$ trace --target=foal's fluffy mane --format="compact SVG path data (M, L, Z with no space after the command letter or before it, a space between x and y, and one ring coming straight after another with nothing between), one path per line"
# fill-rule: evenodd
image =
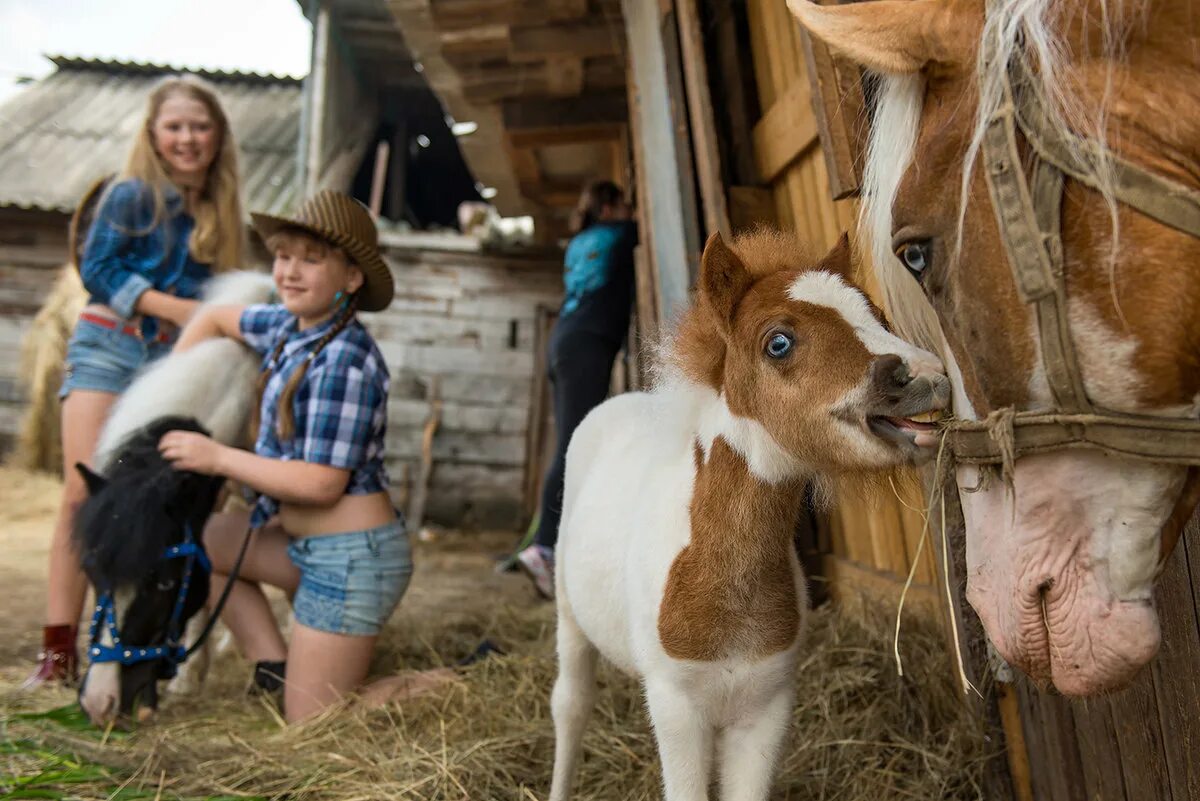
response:
M185 521L201 526L214 506L223 479L174 469L158 452L158 441L167 431L180 430L207 433L193 418L162 417L132 435L121 443L104 477L108 482L89 496L77 514L73 536L85 570L96 587L110 589L138 582L151 573L167 546L180 541Z
M688 380L719 389L725 356L725 347L717 319L708 305L697 294L673 331L665 337L660 347L658 377L662 383L679 374ZM799 272L812 269L818 262L810 245L793 233L774 230L761 226L735 237L728 245L740 258L756 282L768 276L787 271Z

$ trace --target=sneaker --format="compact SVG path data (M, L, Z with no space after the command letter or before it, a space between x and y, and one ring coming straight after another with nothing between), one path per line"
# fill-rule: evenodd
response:
M532 581L538 594L544 598L549 599L554 599L554 553L552 549L540 545L534 544L517 553L517 563L519 567Z

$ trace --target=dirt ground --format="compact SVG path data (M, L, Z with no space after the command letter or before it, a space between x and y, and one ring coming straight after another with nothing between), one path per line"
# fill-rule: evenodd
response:
M41 625L44 612L48 547L61 491L59 480L47 475L0 467L0 687L11 687L26 675L40 646ZM434 542L417 542L413 580L389 628L403 631L439 615L449 627L465 615L474 620L480 608L513 608L547 616L550 605L537 599L528 581L519 574L495 574L495 557L510 550L519 535L509 532L471 533L434 531ZM384 644L374 672L387 671L387 653L410 649L392 641ZM280 597L276 597L280 620L286 627L286 608ZM441 655L449 663L464 654L448 653Z

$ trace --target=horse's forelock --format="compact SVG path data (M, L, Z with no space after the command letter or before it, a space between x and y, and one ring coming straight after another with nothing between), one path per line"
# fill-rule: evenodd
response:
M182 520L205 510L191 508L215 499L216 479L173 469L157 451L158 440L169 430L204 431L195 421L181 418L164 418L137 432L122 445L107 472L105 487L87 499L76 517L75 540L86 570L95 584L111 589L140 581L153 570L167 546L179 541Z

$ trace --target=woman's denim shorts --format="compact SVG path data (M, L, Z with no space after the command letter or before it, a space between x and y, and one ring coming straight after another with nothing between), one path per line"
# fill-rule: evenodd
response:
M356 636L377 635L392 614L406 590L413 570L409 540L402 519L397 519L391 523L363 531L297 538L289 545L288 555L301 572L300 584L293 600L295 618L300 624L321 631Z
M82 318L77 324L68 345L64 370L64 380L58 396L61 401L73 390L97 391L119 395L129 387L138 371L155 360L169 353L171 346L169 342L157 341L146 342L138 335L126 332L124 322L111 328Z

